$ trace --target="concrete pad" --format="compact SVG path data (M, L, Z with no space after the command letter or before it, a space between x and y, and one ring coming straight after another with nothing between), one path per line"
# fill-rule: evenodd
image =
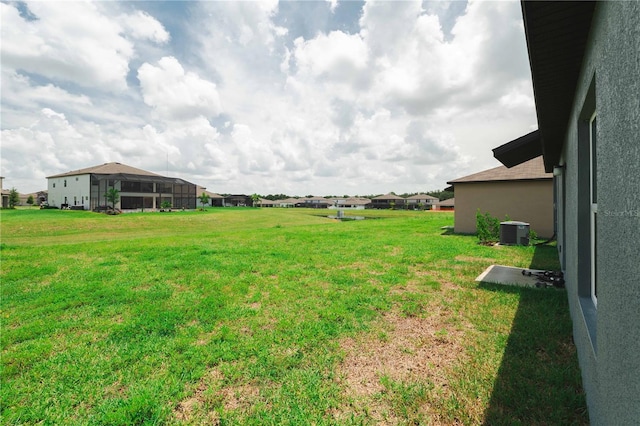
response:
M522 272L524 270L532 273L543 272L542 270L538 270L496 265L491 265L481 274L474 281L520 286L529 287L536 287L535 285L538 280L536 276L531 276L523 275Z

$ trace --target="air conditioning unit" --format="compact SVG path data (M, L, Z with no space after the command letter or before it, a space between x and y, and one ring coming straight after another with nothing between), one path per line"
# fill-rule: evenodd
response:
M500 244L505 245L529 245L529 229L530 227L529 223L513 221L500 222Z

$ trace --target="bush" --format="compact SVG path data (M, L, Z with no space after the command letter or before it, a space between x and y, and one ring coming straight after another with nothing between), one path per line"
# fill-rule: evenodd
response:
M476 219L477 235L481 244L488 244L498 242L500 238L500 220L492 216L489 212L482 214L478 208L476 215Z

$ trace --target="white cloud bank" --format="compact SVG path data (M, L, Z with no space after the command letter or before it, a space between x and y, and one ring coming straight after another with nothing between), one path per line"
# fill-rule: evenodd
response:
M423 191L444 188L446 180L496 165L489 149L530 131L536 122L520 12L518 2L470 2L456 20L444 22L422 9L422 2L366 2L358 17L348 17L341 2L326 1L328 21L299 22L280 11L276 1L262 2L91 3L43 2L26 3L28 13L14 4L0 3L2 22L2 172L7 184L25 192L45 188L44 176L110 161L119 161L156 172L173 174L221 193L358 194ZM301 25L318 25L312 36L299 36ZM346 18L357 31L341 29Z

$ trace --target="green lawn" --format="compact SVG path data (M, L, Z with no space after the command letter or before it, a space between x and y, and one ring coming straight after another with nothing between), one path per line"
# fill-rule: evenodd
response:
M27 210L1 211L1 412L3 424L519 424L587 424L587 417L564 291L506 288L473 281L490 263L557 270L557 256L554 247L489 247L478 245L475 237L449 234L440 228L454 223L452 213L366 211L367 220L340 222L323 217L327 210L245 208L187 212L129 214L113 216L77 211Z

